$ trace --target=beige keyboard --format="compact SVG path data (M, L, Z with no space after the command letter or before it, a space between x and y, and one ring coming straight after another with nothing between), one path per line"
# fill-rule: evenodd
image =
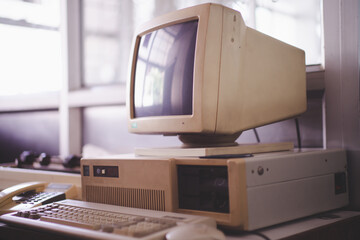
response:
M181 214L132 208L70 200L64 200L59 202L49 204L23 211L2 215L0 220L14 225L26 227L26 226L41 230L49 231L71 236L78 237L97 239L101 238L105 239L164 239L165 234L180 225L187 224L201 223L216 227L215 221L211 218Z

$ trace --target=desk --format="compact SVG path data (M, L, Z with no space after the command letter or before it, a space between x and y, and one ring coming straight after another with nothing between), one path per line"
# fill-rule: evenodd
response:
M26 169L18 168L14 168L4 167L0 166L0 190L10 187L17 184L25 182L38 181L46 182L63 183L67 183L75 185L77 188L78 197L77 199L81 200L81 175L79 174L59 172L53 172L47 171Z
M258 231L272 240L329 240L360 240L360 212L338 210L319 215L298 220L268 228ZM0 236L2 240L22 239L25 235L27 240L36 240L40 239L45 240L56 240L65 239L61 236L42 232L38 232L26 229L19 229L14 227L10 227L4 224L0 223ZM267 238L264 238L251 233L235 232L226 232L226 240L263 240ZM65 237L69 240L73 240L71 238Z
M301 239L310 240L360 240L360 212L355 211L337 210L321 214L281 224L256 231L266 236L272 240L303 240ZM226 232L227 240L262 240L267 239L254 234L235 232Z
M310 240L360 240L360 212L340 210L336 210L327 213L289 222L260 230L259 232L265 235L270 239L295 240L299 240L303 239ZM80 189L81 185L81 179L79 174L75 174L39 171L20 169L0 168L0 189L2 189L21 182L30 181L62 182L75 184L79 188L78 192L81 193ZM0 238L3 240L7 239L11 240L26 236L26 239L62 239L50 234L36 232L29 230L13 228L2 224L0 227ZM263 240L265 238L252 234L241 232L226 231L227 240Z

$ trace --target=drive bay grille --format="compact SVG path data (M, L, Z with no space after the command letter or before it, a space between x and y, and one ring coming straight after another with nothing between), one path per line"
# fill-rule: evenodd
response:
M163 190L136 189L130 188L108 187L101 186L86 186L86 201L100 203L116 205L121 206L154 210L165 211L165 191Z

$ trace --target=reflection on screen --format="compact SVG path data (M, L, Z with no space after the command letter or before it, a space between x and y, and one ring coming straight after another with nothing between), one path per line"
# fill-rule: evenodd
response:
M193 83L193 74L195 49L198 21L196 20L166 27L142 36L139 45L136 66L134 92L135 117L178 115L192 115Z

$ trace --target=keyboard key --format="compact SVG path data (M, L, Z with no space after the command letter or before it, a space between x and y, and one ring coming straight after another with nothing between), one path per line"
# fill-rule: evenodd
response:
M42 221L55 223L69 226L81 228L95 230L99 230L101 227L101 225L88 223L82 222L73 221L68 219L61 219L47 216L43 216L39 219Z

